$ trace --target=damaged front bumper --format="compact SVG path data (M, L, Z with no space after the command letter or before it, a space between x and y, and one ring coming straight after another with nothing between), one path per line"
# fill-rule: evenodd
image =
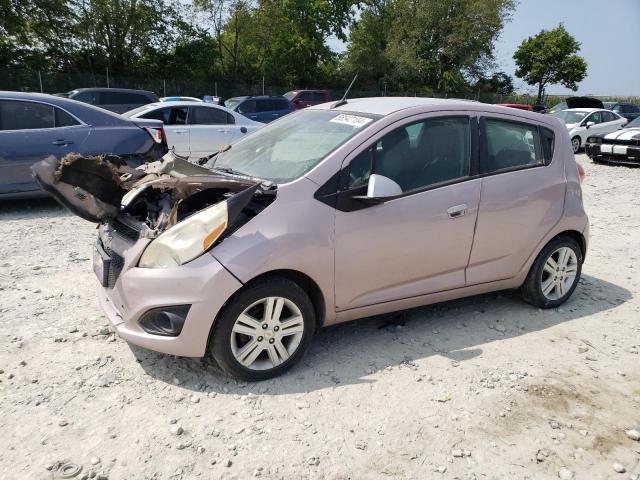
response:
M170 152L161 160L132 170L116 157L86 157L70 155L60 161L52 156L33 167L34 176L41 185L72 212L99 225L93 264L99 283L98 296L102 308L120 336L132 344L160 352L181 356L200 357L205 355L212 324L223 304L243 285L215 259L209 250L247 222L274 201L276 188L253 178L219 174L189 162ZM227 218L224 231L200 255L180 265L161 268L142 268L138 266L144 250L165 231L206 209L223 202L226 206Z
M98 243L110 257L111 262L107 274L109 285L98 285L97 292L101 307L118 334L127 341L138 346L163 353L191 357L203 357L206 352L208 339L212 324L223 305L242 285L211 254L207 253L187 264L170 269L152 269L135 267L140 255L150 240L143 238L136 240L127 239L124 233L115 229L110 225L100 225ZM141 323L145 315L154 310L161 310L176 306L188 306L188 312L178 336L172 336L149 333Z

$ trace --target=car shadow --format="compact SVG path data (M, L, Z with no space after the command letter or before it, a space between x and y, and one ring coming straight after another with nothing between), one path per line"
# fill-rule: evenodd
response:
M65 217L74 216L70 212L61 205L54 199L50 197L40 197L29 199L20 199L4 200L0 199L0 219L5 220L21 220L43 218Z
M502 291L408 310L394 314L363 319L326 328L317 333L310 349L299 364L280 377L262 382L248 383L225 377L210 359L191 359L165 355L131 346L132 352L146 373L160 381L176 385L188 391L245 395L249 393L274 395L300 393L355 384L377 382L373 375L391 366L415 367L412 361L434 356L446 357L453 368L459 363L471 360L483 353L482 345L524 335L613 308L633 298L630 291L594 276L583 275L580 284L569 301L558 309L540 310L522 301L518 291Z

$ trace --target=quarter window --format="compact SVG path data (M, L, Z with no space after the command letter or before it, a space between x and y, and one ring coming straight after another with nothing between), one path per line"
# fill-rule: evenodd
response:
M397 182L404 192L415 190L469 176L470 160L470 122L468 117L442 117L427 120L398 128L387 134L372 146L353 159L349 168L348 188L356 188L366 185L371 172L385 176Z
M482 173L490 173L507 169L511 169L543 164L543 154L538 130L536 126L515 122L492 119L486 119L485 124L486 152L486 163L482 169ZM552 148L547 155L553 154ZM551 131L551 142L553 142L553 135Z
M58 108L55 108L55 127L65 127L79 125L79 123L76 119L66 112Z

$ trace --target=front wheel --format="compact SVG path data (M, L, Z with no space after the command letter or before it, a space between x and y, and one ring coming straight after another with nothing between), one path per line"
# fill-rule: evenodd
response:
M571 139L572 148L574 153L578 153L581 145L581 140L579 136L576 136Z
M296 363L308 348L315 330L315 312L309 297L303 289L295 283L285 278L274 277L260 280L249 284L231 299L215 325L210 347L212 355L221 368L228 374L247 381L265 380L280 375Z
M582 250L578 244L573 238L566 236L560 236L550 242L540 253L534 262L528 275L522 287L523 298L528 302L540 308L553 308L562 304L571 296L577 285L580 277L583 260Z

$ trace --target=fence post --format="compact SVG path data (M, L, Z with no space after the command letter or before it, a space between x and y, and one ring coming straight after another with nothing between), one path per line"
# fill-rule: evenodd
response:
M107 88L109 88L110 87L109 82L109 74L108 65L106 68L106 76Z
M166 79L163 79L163 96L165 97L167 96L166 91Z
M218 97L218 84L216 80L214 83L214 93L215 97Z
M42 71L38 70L38 77L39 81L40 93L43 93L43 86L42 81L41 72Z
M263 74L262 81L262 94L264 97L265 93L265 81L264 76Z

